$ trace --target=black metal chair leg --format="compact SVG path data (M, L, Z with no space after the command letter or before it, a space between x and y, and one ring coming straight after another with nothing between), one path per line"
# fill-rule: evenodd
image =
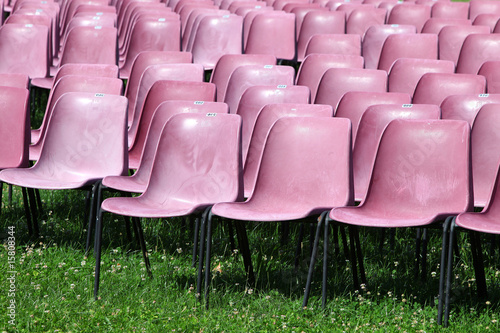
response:
M36 206L38 207L38 211L41 215L43 212L43 205L42 203L39 189L34 189L34 193L36 200Z
M38 216L37 213L36 202L34 190L35 189L29 188L27 190L29 202L30 202L29 206L31 211L32 221L34 231L34 235L37 239L39 236Z
M202 216L201 220L200 231L199 247L198 256L198 267L197 286L197 290L196 294L200 299L201 302L202 281L203 273L203 263L204 251L205 247L204 244L206 236L206 216L205 212Z
M359 237L359 228L355 226L353 226L354 237L355 243L356 248L357 260L359 267L361 282L366 285L367 283L363 259L360 242Z
M94 297L97 301L98 296L100 277L100 271L102 240L102 235L103 225L102 223L103 211L100 207L98 212L96 222L95 229L95 242L94 246L95 260L96 261L95 266L94 292Z
M320 233L323 223L325 213L323 213L318 220L318 222L316 230L316 234L314 239L313 248L309 265L308 274L305 289L304 297L302 307L306 307L308 303L310 291L312 283L312 280L316 258L318 248L319 238Z
M23 202L25 213L26 218L27 222L28 232L29 236L33 236L33 232L32 221L30 210L28 197L27 190L24 186L20 189L22 190Z
M427 258L428 238L428 229L424 228L422 236L422 269L421 278L423 282L427 276Z
M86 215L88 219L88 223L87 238L85 252L87 256L90 246L90 242L93 229L97 218L96 207L100 206L101 193L101 189L100 180L94 184L89 192L87 197L86 208ZM99 204L96 202L99 201Z
M198 216L195 217L194 230L193 248L192 267L196 267L196 263L198 247L199 237L200 221L200 217Z
M209 307L209 291L211 268L211 253L212 247L211 249L212 243L212 215L210 210L208 214L207 221L206 230L207 228L206 237L206 250L205 257L206 255L205 262L205 289L204 293L205 297L205 308L208 309Z
M236 221L235 224L240 250L242 254L246 273L248 282L250 286L254 286L255 282L255 277L251 260L251 252L250 254L248 239L246 231L245 224L240 221Z
M350 225L348 226L349 230L349 238L350 256L351 266L353 277L353 281L354 287L356 290L360 287L359 280L357 270L357 266L356 262L357 260L355 246L354 234L354 230L353 226Z
M8 203L11 204L12 204L13 194L13 188L12 184L8 184Z
M415 258L414 277L416 278L418 277L420 269L421 255L421 247L422 233L422 229L417 227L416 231L415 244Z
M296 248L294 260L294 267L296 273L297 271L299 266L301 249L302 249L302 245L304 234L304 223L301 223L299 230L299 233Z
M236 247L234 239L234 234L233 225L231 221L227 221L229 237L230 245L231 252L233 253L236 248Z
M146 268L149 277L152 277L151 264L150 266L149 256L147 251L146 244L144 238L143 231L140 220L138 217L132 217L132 222L136 231L138 237Z
M446 291L444 313L444 324L443 322L444 328L448 326L449 315L450 311L450 296L452 280L453 259L453 251L455 239L454 231L456 226L455 223L455 219L453 219L450 226L449 237L449 244L448 259L447 266L446 287Z
M327 285L328 263L328 259L329 237L329 219L328 215L325 216L324 229L324 241L323 264L322 287L322 306L323 310L326 306L327 292ZM326 212L327 215L330 212Z
M472 255L473 257L473 263L475 271L476 282L478 295L481 299L487 297L487 290L485 274L484 269L484 264L480 236L477 232L471 231L470 234Z
M444 301L444 293L445 281L446 267L445 269L446 263L447 253L449 249L449 229L451 221L451 217L448 217L443 224L442 240L441 257L440 268L439 289L438 312L437 324L441 326L442 322Z

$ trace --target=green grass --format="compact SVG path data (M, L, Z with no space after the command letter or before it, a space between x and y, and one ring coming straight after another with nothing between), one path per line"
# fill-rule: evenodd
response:
M445 329L436 325L440 245L439 231L431 232L428 257L429 272L424 281L413 276L414 231L397 231L393 250L385 243L383 250L379 252L379 233L372 230L363 230L361 237L369 286L352 287L350 268L343 255L335 255L332 249L327 309L321 309L319 265L309 307L301 310L308 263L309 237L305 241L299 269L295 272L293 264L296 230L292 224L289 243L281 245L279 225L267 223L250 223L247 227L257 280L254 290L247 288L241 255L231 251L225 225L218 222L215 230L212 266L213 274L210 291L210 309L206 310L196 295L195 269L191 267L192 232L182 219L142 220L153 271L153 279L147 276L140 252L126 240L123 220L120 216L105 214L105 222L100 297L96 301L93 296L93 275L95 262L92 254L84 256L85 231L83 227L84 193L79 191L40 191L45 208L40 223L42 237L36 240L28 238L20 191L15 187L12 205L8 203L5 185L0 222L0 238L5 243L0 252L0 302L3 310L0 314L0 331L15 332L92 332L111 331L140 332L355 332L433 332L440 331L467 332L500 331L498 310L499 289L498 251L488 255L489 246L485 246L489 299L476 299L471 259L466 236L461 232L459 244L462 256L456 263L450 328ZM8 226L15 226L16 249L15 260L16 313L15 326L10 325L6 309L11 298L8 294L9 282L4 276L8 270Z

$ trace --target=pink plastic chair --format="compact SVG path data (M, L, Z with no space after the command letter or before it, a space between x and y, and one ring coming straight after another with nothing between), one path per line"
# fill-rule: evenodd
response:
M475 0L470 2L469 7L469 17L473 22L479 14L500 14L500 4L495 1L489 0Z
M489 33L489 28L485 26L468 26L462 25L460 26L447 26L442 28L439 34L438 44L439 50L439 59L444 60L450 60L454 62L456 66L463 43L467 36L471 34L485 34Z
M240 135L241 120L239 116L219 114L200 114L191 113L175 115L167 122L160 137L156 154L147 188L141 196L137 197L108 198L101 203L96 224L96 267L94 295L97 296L99 284L103 211L134 217L132 220L139 231L139 237L145 261L149 272L149 263L138 217L171 217L203 214L202 225L202 236L204 236L205 216L211 206L218 202L237 201L242 199L243 186L241 182Z
M244 190L244 196L247 198L251 196L254 189L264 147L269 131L274 123L279 119L285 117L333 117L333 108L329 105L309 104L283 103L277 104L266 104L260 111L255 122L255 125L252 131L248 149L247 158L244 164L244 172L243 176Z
M421 78L416 87L413 99L413 104L432 104L441 105L441 104L445 98L451 95L470 94L481 94L486 92L486 79L482 76L470 74L440 73L426 73Z
M358 260L363 273L362 259L356 227L400 228L433 226L443 221L447 224L451 218L463 212L473 210L472 176L470 165L470 129L468 124L462 121L440 120L406 120L398 119L389 123L382 135L365 200L358 207L343 207L335 208L329 212L329 219L350 226L356 244L351 246L351 251L353 270ZM448 248L443 234L443 249Z
M486 14L481 14L477 15L472 24L476 26L485 26L489 27L490 32L493 32L499 19L500 19L500 13L498 14L493 14L490 13Z
M453 26L464 25L468 26L473 25L471 21L467 19L444 18L429 18L425 23L422 29L422 33L428 33L439 34L442 28L446 26Z
M363 57L359 56L328 54L312 54L307 56L301 64L297 73L296 84L309 87L311 91L311 99L313 102L316 98L316 94L321 80L326 71L331 68L356 68L363 69Z
M389 73L388 80L388 91L393 92L399 92L406 93L413 97L414 92L417 85L422 76L426 73L455 73L455 66L452 61L423 59L401 58L395 61Z
M462 73L477 74L480 68L484 62L494 60L500 60L500 34L472 34L466 37L459 55L456 70L457 73Z
M279 66L267 65L263 66L259 65L244 65L236 68L230 78L228 84L224 102L228 104L230 113L236 113L242 95L248 87L257 85L280 86L293 86L294 82L295 72L294 68L290 66Z
M148 128L152 114L159 104L167 100L209 101L215 101L215 86L211 83L192 81L164 80L156 80L148 90L145 96L144 101L140 109L134 115L134 120L128 132L128 140L130 150L134 147L138 133L141 128Z
M157 19L140 19L135 23L132 33L131 31L130 44L125 54L125 60L121 63L120 72L120 77L127 78L130 74L132 64L138 54L145 51L180 51L180 23L178 20L170 18L161 18Z
M468 19L469 15L469 2L454 2L440 1L435 3L432 7L431 13L431 17L464 19Z
M136 102L130 115L132 121L129 127L129 147L133 146L137 129L145 103L146 97L149 91L155 82L162 80L182 82L174 89L177 85L173 85L172 89L172 93L179 93L185 89L191 89L188 87L205 87L201 90L207 91L210 96L214 95L206 101L214 101L215 97L215 85L203 82L203 74L204 70L202 66L198 64L160 64L150 66L145 70L142 76L137 93ZM188 100L196 100L193 92L184 91L184 94L188 94L193 97ZM198 83L205 83L201 85L195 84L194 85L187 82ZM174 98L177 99L184 99L182 98ZM129 106L129 112L131 111ZM202 100L200 95L200 100Z
M126 109L127 101L125 97L117 95L107 95L91 93L78 93L72 92L65 94L59 98L55 105L47 127L47 131L41 151L40 157L35 165L30 168L7 169L0 171L0 180L13 185L32 188L52 190L65 189L90 189L95 190L97 181L108 175L124 175L128 170L127 166L126 125ZM89 216L91 222L95 217L94 211L95 206L93 202ZM36 214L32 214L32 221L36 227Z
M357 35L339 34L318 34L312 36L307 44L305 52L305 57L313 53L330 54L336 54L360 56L361 54L361 36Z
M250 27L244 53L249 54L269 54L274 55L277 59L292 60L296 60L296 42L295 19L295 15L287 13L274 11L260 13L255 16Z
M245 90L240 100L236 114L240 115L242 119L242 160L244 166L246 159L251 137L254 127L256 119L263 107L268 104L285 103L308 104L310 103L310 89L304 86L264 86L258 85L256 86L252 86Z
M365 6L354 9L348 17L346 23L346 34L358 34L363 38L368 28L375 25L381 25L385 24L387 12L387 10L382 8L372 8L371 6L363 7Z
M213 69L220 58L226 54L242 54L243 48L242 44L243 22L243 18L236 15L208 15L202 18L194 37L191 51L193 55L193 62L201 64L208 70Z
M365 60L365 68L370 69L377 69L378 67L380 57L383 46L388 36L395 34L403 34L416 33L416 28L411 25L377 25L369 28L366 32L362 42L362 54Z
M378 65L378 68L389 72L394 62L395 61L400 58L408 58L431 59L438 60L438 38L437 34L394 34L387 37L382 48Z
M144 192L148 181L151 168L154 157L159 136L163 127L164 123L174 115L180 113L228 113L228 106L224 103L200 101L178 100L166 100L159 104L150 117L148 125L144 119L139 128L134 146L129 151L129 169L137 169L131 177L113 177L102 183L105 185L123 191L140 193ZM154 87L160 84L161 86L161 81L153 86Z
M353 172L355 196L356 201L363 202L365 198L373 167L373 162L375 158L382 133L388 124L395 119L440 119L440 109L437 105L411 104L386 104L384 105L373 105L368 107L362 115L359 124L356 137L353 148Z
M296 16L296 20L297 42L300 38L300 34L305 17L309 12L314 11L328 11L328 8L322 7L316 3L305 3L301 4L295 3L291 3L284 6L284 11L288 13L292 13Z
M382 92L387 92L387 73L382 70L365 69L355 68L331 68L326 71L319 84L315 100L314 101L315 104L327 104L332 106L335 111L339 103L344 94L351 91Z
M203 6L201 7L194 6L189 15L186 22L184 28L182 25L185 22L181 20L182 36L181 49L185 51L189 51L192 47L193 40L201 20L204 16L211 15L230 15L230 11L222 10L215 6L209 7L208 8Z
M127 82L126 89L124 95L129 99L129 117L128 121L130 126L132 119L130 116L137 99L137 92L139 88L140 81L144 72L149 66L158 64L181 63L192 63L192 54L187 52L165 51L144 51L137 56L132 66L129 78ZM120 75L122 79L124 78Z
M0 170L8 168L25 168L29 166L28 151L30 136L29 92L27 88L9 86L5 86L2 80L3 74L0 78L0 98L2 102L0 105L0 117L2 120L0 123L0 156L2 156L0 160ZM24 204L26 209L25 212L27 219L28 232L30 236L34 234L38 236L37 224L34 232L28 208L27 190L23 187L22 191ZM3 182L0 181L0 206L2 202Z
M500 94L467 94L465 95L453 95L449 96L441 103L442 117L444 119L466 120L470 125L472 127L477 114L482 107L487 104L500 104Z
M342 12L334 12L315 10L306 14L302 23L300 31L298 31L297 52L297 61L301 62L305 57L306 48L311 38L316 35L325 34L345 34L345 14Z
M344 95L340 101L335 113L335 117L347 118L351 120L352 127L353 143L356 141L357 133L361 117L367 108L373 105L391 104L400 105L406 105L411 103L411 98L408 94L402 93L376 92L368 92L352 91L344 94Z
M211 224L213 215L234 220L241 241L240 247L249 281L253 282L253 271L244 221L295 221L308 218L315 222L319 214L329 207L347 206L353 203L353 191L352 186L350 124L348 120L322 117L284 117L276 121L270 130L263 151L254 191L247 201L240 203L220 203L213 206L207 220L207 242L205 278L205 296L208 307L208 283L210 279L211 235ZM200 262L199 277L200 283L203 266ZM320 159L323 163L309 163ZM303 172L306 164L309 172ZM201 292L201 286L198 282L198 292Z
M426 5L406 4L396 4L392 9L388 15L387 24L407 24L416 26L417 32L421 32L423 27L425 23L431 16L431 6Z
M28 75L30 78L45 77L49 76L49 58L48 45L49 37L47 26L35 25L13 24L7 24L0 27L0 73L19 73Z
M487 93L500 93L500 61L485 61L478 71L478 75L481 75L485 77L487 82L487 87L486 89Z
M220 57L212 72L210 79L210 82L215 84L217 87L217 101L224 101L227 87L230 78L233 72L237 67L245 65L259 65L263 66L268 65L276 65L277 59L272 55L244 54L227 54Z

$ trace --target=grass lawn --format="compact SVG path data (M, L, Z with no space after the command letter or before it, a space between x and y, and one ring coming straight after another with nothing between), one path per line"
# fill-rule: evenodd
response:
M446 330L436 324L440 245L440 231L431 232L428 255L428 275L423 279L414 277L414 230L397 230L392 251L386 238L383 248L379 250L380 236L377 230L362 230L361 236L368 282L367 286L353 288L349 265L342 253L330 255L329 294L326 308L321 310L320 269L318 264L309 308L301 309L309 256L309 237L304 240L300 267L296 273L293 266L297 229L292 223L289 242L282 246L280 225L265 223L248 223L248 230L257 280L254 290L246 287L242 260L237 251L231 251L225 223L217 223L214 235L210 307L207 311L195 294L196 269L191 267L192 232L182 219L158 220L142 220L153 271L153 279L147 276L140 251L127 241L123 220L120 216L105 214L100 298L94 301L93 288L94 256L84 257L85 235L83 218L85 193L78 191L41 191L45 213L40 218L41 238L28 239L20 190L14 186L12 205L8 203L6 186L4 186L2 210L0 217L0 238L3 243L0 252L0 302L3 310L0 314L0 331L15 332L89 332L112 331L141 332L355 332L467 332L500 331L498 306L500 271L498 265L499 253L495 250L491 255L489 244L484 244L489 292L489 299L477 299L467 235L460 232L459 248L462 255L456 264L450 327ZM15 260L12 268L8 252L8 231L15 231ZM11 270L15 270L15 292L9 292ZM15 320L8 316L11 299L15 299Z

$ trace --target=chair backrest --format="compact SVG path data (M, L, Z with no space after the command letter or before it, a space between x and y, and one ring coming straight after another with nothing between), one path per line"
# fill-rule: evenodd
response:
M500 104L500 94L468 94L464 95L452 95L446 98L441 104L442 118L447 119L463 120L468 122L472 128L472 126L477 114L482 107L487 104Z
M71 29L68 33L63 48L59 65L61 66L67 63L80 63L103 64L109 64L118 65L117 42L117 32L116 28L106 27L95 27L79 26Z
M389 72L394 62L395 61L400 58L410 58L431 59L438 60L438 38L437 34L394 34L387 37L382 48L378 65L378 68Z
M304 57L314 53L333 54L351 55L360 56L361 54L361 35L337 34L318 34L312 36L308 41L305 52Z
M477 74L480 68L484 62L494 60L500 60L500 34L471 34L465 38L464 42L461 49L457 63L457 67L456 69L457 73L462 73Z
M474 206L479 207L484 207L488 201L492 188L494 184L497 171L499 167L500 155L500 133L499 129L500 119L500 104L485 104L478 112L474 120L471 132L472 170L473 174L474 196Z
M99 179L109 175L124 175L128 172L127 161L126 128L126 118L127 100L124 96L86 93L69 92L60 97L56 103L48 124L39 159L32 169L42 174L51 175L52 180L67 181L74 183L83 182L82 186L92 183Z
M70 63L63 65L59 68L54 77L54 84L62 77L68 75L93 76L100 77L118 78L118 73L119 71L118 66L111 64L98 64L76 63Z
M318 87L316 98L314 102L316 104L327 104L332 106L336 110L339 102L345 93L352 91L383 92L387 92L387 72L382 70L351 68L331 68L326 71L322 78Z
M25 74L15 73L0 73L0 86L4 86L20 88L28 89L30 80L29 81L29 76Z
M215 101L215 86L210 83L194 81L164 80L158 80L153 82L145 94L145 97L140 109L136 110L132 124L129 129L128 133L129 147L133 147L135 143L138 132L140 128L148 128L152 114L159 104L164 101L169 100L209 101Z
M160 137L147 189L137 200L160 207L170 205L174 202L177 208L181 208L184 202L198 205L202 208L218 202L224 202L237 201L243 199L242 173L240 143L240 133L241 119L238 115L218 114L202 114L191 113L175 115L167 122Z
M485 61L478 71L478 75L483 75L486 79L487 85L486 89L487 93L500 93L500 61Z
M495 30L497 23L500 18L500 14L489 13L487 14L481 14L477 15L475 19L473 20L472 24L476 26L486 26L489 28L490 32L496 32L493 30Z
M472 22L467 19L445 18L434 18L430 17L425 23L422 29L422 33L430 33L439 34L442 28L446 26L455 26L462 25L471 26Z
M134 105L136 100L138 87L142 76L147 67L157 64L170 63L192 63L192 56L189 52L167 51L145 51L138 54L132 66L131 71L129 76L125 76L120 72L120 78L129 78L126 86L125 95L129 100L129 104Z
M283 207L293 207L294 212L301 211L306 216L320 213L326 209L338 206L351 205L353 201L351 154L350 123L347 119L318 117L284 117L277 120L270 130L265 143L254 189L247 202L249 208L253 205L281 212L286 216L286 211ZM322 163L311 163L321 159Z
M346 24L346 34L359 34L362 38L365 34L367 29L374 25L382 25L385 23L387 12L387 10L382 8L374 8L371 6L366 7L366 4L365 6L354 9L348 17Z
M469 3L469 19L474 20L478 15L483 14L489 14L493 13L500 14L500 4L495 1L489 0L479 0L477 1L475 0Z
M431 6L426 5L422 5L403 3L404 4L398 3L393 7L388 16L387 21L388 24L408 24L413 25L417 28L417 32L421 32L423 27L425 23L431 16Z
M361 117L357 133L356 139L353 146L353 170L354 180L355 200L362 202L365 198L373 167L373 164L382 133L388 124L395 119L440 119L440 109L437 105L395 104L386 104L384 105L375 105L368 107Z
M195 34L191 51L193 55L193 62L201 64L207 69L213 69L220 58L226 54L242 54L243 50L242 35L243 37L243 18L233 14L231 15L206 15L201 21Z
M2 119L0 122L0 169L23 167L27 167L29 162L30 126L29 97L29 92L27 88L3 86L0 86L0 119Z
M391 104L402 105L406 105L411 103L411 98L408 94L402 93L376 92L366 92L352 91L344 94L335 112L335 116L350 119L352 124L352 128L353 144L356 140L357 134L360 119L367 108L373 105Z
M207 15L227 15L231 14L228 11L222 10L215 6L208 7L208 8L204 6L200 7L193 5L193 7L187 5L186 7L191 7L190 13L186 22L182 20L182 11L181 14L181 22L182 34L181 49L186 52L192 48L193 40L202 18Z
M49 75L49 34L47 26L27 24L6 24L0 27L0 73L20 73L28 75L31 78L43 78Z
M377 69L379 62L383 46L388 36L395 34L403 34L416 33L416 28L411 25L376 25L368 28L362 42L362 53L365 60L365 68L370 69Z
M217 101L224 101L227 87L230 78L233 72L237 67L245 65L259 65L263 66L268 65L276 65L276 57L272 55L248 54L226 54L220 57L213 70L209 81L217 86Z
M409 58L401 58L395 61L389 73L388 80L388 90L391 92L399 92L408 93L412 98L417 85L422 76L426 73L455 73L455 66L452 61L442 60L421 59Z
M361 207L373 210L384 209L384 216L409 217L408 226L414 225L416 219L420 218L424 221L439 219L462 212L471 210L473 206L472 178L470 164L470 127L466 122L447 120L407 120L397 119L389 123L382 135L365 199Z
M256 65L244 65L236 68L233 72L229 80L227 88L224 102L228 104L230 113L236 113L242 95L248 87L257 85L280 86L291 86L294 84L295 72L294 68L290 66Z
M292 60L296 60L296 45L295 16L294 14L275 11L263 12L255 16L250 27L247 41L244 52L251 54L269 54L274 55L277 59Z
M426 73L421 78L416 87L413 99L413 104L432 104L441 105L441 104L445 98L451 95L470 94L483 94L486 90L486 80L483 76L470 74L442 73Z
M242 118L242 158L244 164L245 162L250 140L257 116L265 105L269 104L284 103L309 104L310 100L310 90L304 86L265 86L260 85L256 86L252 86L245 90L240 100L236 114L240 115Z
M469 2L454 2L440 1L435 3L432 7L431 13L431 17L442 18L451 18L464 19L468 19L469 15Z
M297 51L297 60L301 62L304 58L307 45L309 41L314 35L327 34L345 34L345 14L341 12L329 11L315 10L307 13L304 17L301 28L298 32Z
M274 123L279 119L283 117L333 117L333 110L330 105L309 104L281 103L278 104L268 104L262 108L258 115L252 132L248 150L247 158L244 164L244 193L245 197L250 197L253 191L264 147L269 131Z
M296 80L296 85L303 85L309 87L311 91L311 101L315 100L319 84L326 71L331 68L363 68L364 61L362 56L330 54L310 54L304 58L303 62L300 64Z
M125 74L131 70L132 64L139 53L146 51L180 51L180 20L170 18L148 19L139 19L135 24L132 33L131 31L130 43L125 56L125 61L123 65L119 70Z
M135 180L146 185L149 179L154 158L160 135L165 124L172 116L182 113L200 113L204 114L219 113L228 113L228 106L224 103L198 101L176 100L168 100L159 104L151 117L149 127L146 128L140 127L135 144L129 151L128 155L129 159L129 169L137 169L134 174Z
M472 34L485 34L489 33L489 28L485 26L473 26L462 25L458 26L446 26L442 28L439 34L439 58L442 60L450 60L454 62L456 67L458 61L461 49L466 37Z

